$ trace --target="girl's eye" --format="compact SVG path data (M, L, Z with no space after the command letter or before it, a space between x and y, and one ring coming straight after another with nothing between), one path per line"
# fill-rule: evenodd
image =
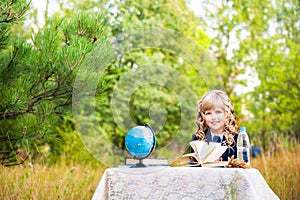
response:
M210 112L205 112L205 115L210 115L212 113Z

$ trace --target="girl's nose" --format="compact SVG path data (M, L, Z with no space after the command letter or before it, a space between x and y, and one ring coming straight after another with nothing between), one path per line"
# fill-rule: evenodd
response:
M212 115L212 117L214 120L217 116L217 114L213 112Z

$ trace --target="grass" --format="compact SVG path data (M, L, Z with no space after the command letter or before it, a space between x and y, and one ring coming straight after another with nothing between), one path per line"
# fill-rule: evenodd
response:
M272 190L276 193L279 198L283 200L300 199L300 158L299 154L300 150L300 145L298 145L294 148L290 149L282 148L276 152L276 154L271 156L269 155L262 155L260 158L252 159L251 163L252 167L253 167L259 170Z
M89 166L71 165L61 162L61 163L49 166L45 165L27 165L11 167L6 167L0 166L0 199L34 199L91 199L105 168L101 167L98 168Z
M93 165L67 164L63 161L52 165L36 165L32 166L27 164L22 166L8 167L0 166L0 199L57 199L91 199L105 169L102 165L97 166ZM283 200L296 199L300 199L300 157L298 152L300 152L300 144L296 148L290 149L282 149L272 156L264 156L251 160L251 166L259 170L272 190L277 194L279 198Z

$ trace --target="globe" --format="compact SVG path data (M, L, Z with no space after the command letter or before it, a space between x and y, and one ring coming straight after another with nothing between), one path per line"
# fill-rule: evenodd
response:
M146 126L137 126L131 129L130 129L125 138L125 145L129 153L133 155L134 157L138 159L142 159L148 157L154 149L156 145L156 141L154 132L152 128L148 125L144 125Z

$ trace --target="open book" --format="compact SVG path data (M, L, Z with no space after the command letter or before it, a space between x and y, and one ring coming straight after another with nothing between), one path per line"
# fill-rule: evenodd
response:
M210 142L202 141L194 140L196 141L191 141L190 144L194 151L194 153L185 154L181 157L184 158L194 158L195 161L192 161L188 162L189 166L196 166L209 167L220 166L224 166L228 164L228 161L217 161L227 149L227 146L221 146L221 143Z

